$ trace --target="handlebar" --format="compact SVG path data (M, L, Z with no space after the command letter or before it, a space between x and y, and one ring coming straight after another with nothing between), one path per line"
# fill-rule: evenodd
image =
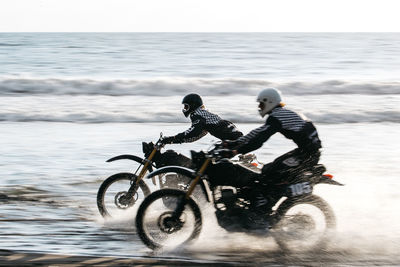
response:
M225 151L228 150L224 147L223 142L218 142L213 144L213 148L208 150L205 154L207 158L209 158L213 159L217 161L219 161L227 158L222 155L224 150Z
M164 133L160 132L160 136L158 140L156 141L155 146L157 149L160 149L164 147L166 145L162 143L163 138L163 134Z

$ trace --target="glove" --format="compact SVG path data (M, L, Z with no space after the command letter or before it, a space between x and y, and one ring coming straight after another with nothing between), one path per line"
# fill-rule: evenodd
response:
M169 144L173 143L173 142L175 138L174 136L170 136L168 137L164 137L161 141L162 144Z
M219 154L221 158L233 158L231 157L235 156L235 154L233 150L227 149L222 149L218 151L218 155Z
M224 148L232 149L233 148L237 146L238 144L238 142L236 141L228 140L224 140L222 144Z

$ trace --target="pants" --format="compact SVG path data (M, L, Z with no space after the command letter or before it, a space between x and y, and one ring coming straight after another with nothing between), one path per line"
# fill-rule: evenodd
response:
M320 156L319 150L309 151L305 151L297 148L279 157L269 164L264 165L262 172L261 183L268 185L269 184L276 184L286 181L292 177L296 177L296 174L301 172L305 169L310 168L318 163ZM250 200L251 202L251 211L262 214L269 213L272 207L274 206L281 196L279 192L272 191L267 193L267 198L261 186L253 186Z
M281 182L284 179L290 176L294 176L298 173L305 169L309 168L317 164L320 158L320 150L307 151L297 148L288 152L277 158L272 162L263 166L262 171L262 182L267 183Z

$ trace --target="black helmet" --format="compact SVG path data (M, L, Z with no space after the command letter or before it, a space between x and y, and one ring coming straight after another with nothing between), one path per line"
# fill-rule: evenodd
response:
M188 117L190 113L191 113L195 110L203 105L203 102L200 96L197 94L192 93L185 96L182 101L182 104L184 104L182 111L186 118L187 117Z

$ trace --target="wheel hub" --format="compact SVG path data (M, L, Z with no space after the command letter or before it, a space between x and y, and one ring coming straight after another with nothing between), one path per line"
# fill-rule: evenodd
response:
M181 218L175 217L172 211L167 211L160 215L160 216L158 220L158 225L161 231L165 233L171 234L175 232L180 230L183 226L185 222L185 220Z
M316 225L313 219L310 215L300 213L290 217L281 228L284 232L285 236L289 237L293 239L300 239L307 238L310 234L311 231L315 229Z
M316 225L313 219L310 215L302 214L296 214L293 219L289 222L298 230L302 229L304 231L309 231L314 229Z
M114 201L116 206L121 209L126 209L134 205L138 198L138 196L137 191L130 199L128 196L128 192L126 191L121 191L116 194L115 197Z

